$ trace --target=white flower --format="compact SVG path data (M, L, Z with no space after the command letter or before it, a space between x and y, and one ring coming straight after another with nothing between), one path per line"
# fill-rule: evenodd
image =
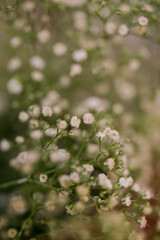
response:
M102 131L100 131L95 135L102 140L106 137L106 134Z
M41 43L45 43L49 41L51 35L49 31L45 29L43 30L40 31L40 33L39 31L37 35L38 39Z
M30 59L30 63L32 67L36 68L41 70L45 68L45 63L43 59L39 56L34 56Z
M113 109L114 113L119 114L121 114L124 110L124 109L123 105L119 103L115 103L113 106Z
M70 123L72 127L79 128L81 121L78 117L77 119L77 116L73 116L71 119Z
M64 149L58 149L57 151L53 152L50 154L50 158L52 162L63 162L68 161L70 157L70 153Z
M135 183L132 188L135 192L140 192L140 185L137 183Z
M119 133L115 130L111 130L110 137L113 141L117 142L119 139Z
M123 24L119 26L118 33L123 36L127 35L128 33L128 27L124 24Z
M87 150L88 154L94 155L98 153L99 148L97 144L89 143L87 146Z
M103 131L106 136L110 136L111 135L111 131L110 127L108 127L103 130L105 131Z
M42 136L42 134L41 130L35 130L30 133L30 137L35 140L39 140Z
M129 69L132 71L136 71L140 68L141 64L140 61L139 61L136 59L132 59L129 63Z
M70 68L70 76L73 77L80 74L82 71L82 66L78 64L72 64Z
M39 180L41 181L39 182L46 183L47 182L48 176L45 174L40 174Z
M51 117L53 114L52 108L49 106L42 106L42 113L44 117Z
M131 11L131 7L130 6L126 4L122 4L119 8L122 12L126 14L130 12Z
M94 114L89 113L85 113L83 117L83 120L85 124L92 124L93 123L95 119L93 115Z
M101 17L105 18L109 17L109 16L111 12L109 8L107 7L103 7L100 11L99 13Z
M75 50L72 55L72 57L75 61L80 62L86 60L88 56L86 51L82 49L78 49L80 50Z
M31 72L31 77L34 81L39 82L41 82L42 81L44 77L42 73L39 71L36 70Z
M115 164L114 159L115 158L111 158L107 159L107 160L104 164L106 167L107 165L109 169L112 170Z
M128 178L121 177L119 180L119 184L125 188L127 188L133 184L133 181L132 177L128 177Z
M27 114L25 111L23 111L19 113L18 117L21 122L26 122L29 118L28 112Z
M60 85L65 88L66 86L67 88L70 84L70 78L68 76L64 75L61 77L60 78Z
M8 64L8 69L12 71L14 71L18 69L22 66L22 62L20 58L16 57L15 57L11 59Z
M104 30L105 28L106 33L110 34L108 35L114 34L117 28L116 24L112 22L107 22L105 25Z
M46 128L45 134L48 136L52 137L56 135L57 133L57 129L55 128L48 128L47 130Z
M55 55L59 56L63 56L67 51L67 48L65 44L60 42L57 42L57 44L56 42L52 48L53 51Z
M17 161L21 163L22 164L26 163L28 159L28 153L24 151L22 152L20 152L17 157Z
M38 105L31 105L29 108L29 112L30 110L32 116L32 113L34 117L37 118L40 116L40 111L41 113L40 106Z
M147 221L145 216L142 216L138 221L139 225L140 223L140 228L145 228L147 224Z
M58 128L62 130L66 128L67 128L67 122L64 120L59 120L57 126L58 124Z
M29 12L33 11L36 5L35 6L35 2L31 1L27 1L22 4L23 11Z
M61 186L65 188L67 188L70 184L70 177L68 175L64 174L65 175L61 175L58 180L59 180Z
M68 206L67 204L66 208L66 212L72 216L74 216L76 214L76 210L75 207L71 206Z
M144 4L143 9L145 11L150 12L148 13L153 13L155 10L153 6L149 4Z
M148 23L148 18L147 18L143 16L142 16L138 18L138 23L142 26L146 26Z
M89 173L92 173L94 171L94 167L92 165L88 164L83 164L83 167L85 170L86 171Z
M15 140L16 142L16 143L20 144L24 142L24 137L20 136L16 136Z
M10 45L14 48L16 48L21 45L22 41L18 36L14 36L16 37L11 38L10 43Z
M31 128L38 128L39 126L39 121L36 119L30 119L29 124Z
M145 208L144 206L143 213L146 215L150 215L151 214L153 210L151 206L146 206Z
M23 90L23 86L22 85L17 79L13 78L9 80L7 84L7 88L10 93L16 95L20 94Z
M14 195L16 196L12 196L10 200L10 206L13 211L17 214L23 214L25 213L27 209L27 205L25 199L24 200L23 196L19 195Z
M77 191L78 195L82 197L88 195L89 193L89 188L87 186L81 185L76 188L76 193Z
M72 172L69 176L70 180L75 183L81 182L80 181L80 177L78 173L76 172Z
M3 152L5 152L9 150L10 148L10 144L8 140L6 139L2 139L0 142L0 150Z
M122 199L122 202L124 205L129 207L132 203L130 198L131 197L127 196L126 197Z
M17 229L13 228L9 228L11 229L8 229L7 233L7 237L10 239L14 239L16 236L18 232Z
M153 197L152 193L148 190L143 190L141 191L144 196L143 195L143 199L151 199Z
M112 189L113 186L111 182L108 178L104 173L100 174L98 176L98 182L100 186L105 187L109 189Z

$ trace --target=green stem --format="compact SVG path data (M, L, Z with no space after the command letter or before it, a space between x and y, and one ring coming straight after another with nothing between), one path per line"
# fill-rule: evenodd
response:
M0 184L0 190L3 189L5 189L9 187L20 185L28 182L28 178L23 178L21 179L16 180L12 181L8 181L10 182Z
M58 132L51 140L45 147L44 145L44 149L47 150L49 146L53 143L58 136L62 134L62 132Z

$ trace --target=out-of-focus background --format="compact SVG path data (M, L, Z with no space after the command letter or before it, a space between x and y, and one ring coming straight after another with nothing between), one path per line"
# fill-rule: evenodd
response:
M157 206L156 211L160 212L159 201L160 192L159 187L160 150L159 146L160 138L160 97L159 74L159 12L160 6L158 1L115 1L67 1L5 1L0 3L0 89L0 139L1 143L0 162L0 183L6 182L21 177L19 172L8 164L17 152L17 148L13 143L16 137L27 131L26 124L18 120L19 111L27 111L29 106L44 103L49 93L53 91L55 99L54 112L60 115L62 111L77 115L82 115L89 105L94 110L107 112L108 121L114 124L115 128L119 131L123 138L129 161L129 165L134 176L140 184L150 190L153 194L152 204ZM19 94L13 94L12 88L15 87L8 83L12 79L18 79L23 87L23 92ZM145 26L137 21L141 16L145 16L149 20ZM156 226L159 213L151 218L149 224ZM3 140L7 140L10 146L6 152L4 145ZM83 52L76 56L75 50L84 49L87 55Z

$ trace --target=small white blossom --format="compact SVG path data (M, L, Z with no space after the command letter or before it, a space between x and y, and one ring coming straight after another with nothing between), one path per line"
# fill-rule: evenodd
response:
M73 77L80 74L82 71L82 66L79 64L72 64L70 68L70 76Z
M111 131L113 131L109 128L111 127L108 127L103 130L105 131L103 131L106 136L110 136L111 135Z
M146 227L147 223L146 217L144 216L142 216L138 221L139 225L140 223L140 228L142 229Z
M114 141L116 142L119 141L119 134L116 130L112 130L110 134L110 138Z
M16 236L18 232L17 229L13 228L9 228L11 229L8 229L7 233L7 237L10 239L15 239Z
M64 120L59 120L57 125L59 129L63 130L63 129L67 128L67 124L68 125L66 121Z
M77 119L77 116L73 116L71 119L70 123L72 127L79 128L81 121L78 117Z
M131 200L129 196L126 196L126 197L122 199L122 203L126 206L128 207L132 204Z
M108 178L104 173L100 174L98 176L98 182L100 186L105 187L109 189L112 189L113 186L111 182Z
M46 183L47 182L48 176L45 174L40 174L39 180L41 181L39 182Z
M7 88L9 92L10 93L16 95L20 94L23 90L23 86L22 85L17 79L13 78L9 80L7 84Z
M130 6L126 4L122 4L119 8L122 12L126 14L130 12L131 11L131 7Z
M109 170L112 170L115 164L114 159L115 158L111 158L107 159L107 161L103 164L106 166L108 166Z
M71 206L66 205L68 206L66 206L66 211L69 215L74 216L76 214L76 210L75 207Z
M94 171L94 167L90 164L83 164L83 167L85 170L86 171L89 173L92 173Z
M69 176L70 180L75 183L81 182L80 181L80 177L78 173L76 172L72 172Z
M151 206L146 206L145 208L144 206L143 213L146 215L150 215L151 214L153 210Z
M118 33L123 36L127 35L128 33L128 27L124 24L123 24L119 26Z
M45 43L49 41L51 35L49 31L47 29L43 29L45 30L40 30L42 31L38 32L37 36L39 41L44 44Z
M68 175L64 174L63 176L62 174L59 178L60 185L65 188L67 188L70 184L70 177Z
M147 18L143 16L142 16L138 18L138 22L141 26L145 26L148 25L148 18Z
M10 144L8 140L6 139L2 139L0 142L0 150L3 152L5 152L9 150L10 148Z
M105 25L104 30L105 28L106 33L108 33L110 35L114 34L117 28L116 24L112 22L107 22Z
M28 159L28 152L22 151L24 152L20 152L17 157L17 161L21 163L22 164L26 163Z
M87 186L81 185L77 187L76 192L77 192L79 196L83 197L89 194L89 188Z
M8 64L8 69L11 71L15 71L21 67L22 66L22 62L20 58L16 57L15 57L11 59Z
M57 129L55 128L49 128L47 129L46 129L44 133L48 136L52 137L56 135L57 133Z
M42 134L41 130L35 130L30 133L31 138L35 140L39 140L42 136Z
M42 113L44 117L51 117L53 114L52 108L49 106L42 106Z
M106 134L102 131L100 131L95 135L102 140L106 137Z
M64 162L68 161L70 157L70 153L64 149L58 149L57 151L53 152L50 154L50 158L52 162Z
M93 123L95 119L93 115L94 114L89 113L85 113L83 117L83 120L85 124L92 124Z
M119 184L125 188L127 188L133 184L133 181L132 177L128 177L128 178L121 177L119 180Z
M26 12L32 12L34 9L36 5L35 6L35 2L31 1L28 0L28 1L23 2L22 7L22 9Z
M40 106L38 105L31 105L29 108L30 113L31 111L31 117L32 115L36 118L38 118L40 115L41 109L40 111Z
M31 66L40 70L44 69L45 67L45 63L43 59L39 56L33 56L30 60L30 62Z
M41 82L42 81L44 77L42 73L39 71L36 70L31 72L31 77L34 81L39 82Z
M132 189L136 192L140 192L140 185L137 183L135 183L132 187Z
M57 42L57 44L56 42L52 48L53 51L55 55L59 56L59 57L64 55L67 51L67 48L65 44L60 42Z
M78 49L80 50L75 50L72 55L72 57L75 61L80 62L86 60L88 56L86 51L82 49Z
M16 48L20 46L22 42L22 41L18 36L16 36L12 38L11 37L10 44L13 48Z
M23 111L19 113L18 117L21 122L25 122L28 121L29 117L28 113L24 111Z
M24 137L20 136L16 136L15 141L16 143L20 144L24 142Z

